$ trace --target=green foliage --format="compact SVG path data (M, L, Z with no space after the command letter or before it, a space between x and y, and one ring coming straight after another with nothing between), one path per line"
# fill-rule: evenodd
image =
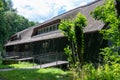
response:
M105 63L109 64L114 63L120 63L120 58L118 52L113 50L109 47L107 47L101 50L105 52L100 52L100 54L104 55L104 59Z
M80 66L84 65L83 64L83 60L84 48L84 34L83 29L87 24L86 17L83 15L79 13L78 13L75 19L74 25L75 27L75 41L77 50L76 50L78 57L79 63L80 61Z
M73 62L72 53L72 51L71 51L69 46L68 45L65 49L64 47L64 50L66 54L68 56L68 60L71 64Z
M65 51L67 55L68 53L68 58L70 59L68 59L71 63L71 64L75 66L77 62L80 62L81 66L83 62L84 45L84 38L83 31L83 27L85 27L87 23L86 18L80 13L78 13L75 19L71 19L67 20L69 19L63 20L62 20L59 26L60 30L64 33L64 35L68 37L69 45L66 49L65 47Z
M64 33L64 35L68 37L69 41L71 38L74 42L75 41L74 36L74 21L70 19L66 20L62 20L59 26L60 30Z
M87 64L83 66L82 70L76 70L75 67L72 73L72 80L119 80L120 78L120 64L115 64L111 65L105 64L104 66L100 66L96 69L92 64Z
M108 28L101 31L101 32L103 35L103 37L104 39L109 41L109 43L112 43L106 48L102 49L103 52L100 53L106 56L103 58L105 59L107 63L107 60L109 64L109 62L113 62L117 60L114 59L117 58L115 59L119 60L119 54L118 56L120 49L120 32L119 30L120 26L119 28L120 22L120 17L117 15L115 6L114 1L115 0L106 0L105 4L101 5L103 6L99 6L93 11L95 12L92 12L93 17L96 19L100 20L104 22ZM120 61L117 61L117 63L118 62Z
M73 74L73 80L120 80L120 56L119 58L120 50L120 30L119 32L120 28L120 19L119 14L118 16L119 11L116 11L120 9L120 7L115 8L114 0L106 0L106 1L103 5L99 6L96 8L95 9L92 13L92 15L95 19L100 20L106 24L104 25L108 27L107 28L100 31L100 33L104 34L103 35L103 38L109 42L109 46L104 48L100 54L104 55L104 58L105 64L103 64L102 66L98 66L96 69L92 64L87 64L82 67L82 70L79 70L79 68L74 68L72 74L73 72L72 76Z
M12 11L6 11L4 15L5 15L5 18L6 22L5 22L8 27L9 25L8 29L9 27L9 37L19 31L23 30L28 27L30 27L36 24L33 22L27 21L29 20L19 15Z
M99 66L98 69L95 69L95 68L91 66L92 68L93 69L89 68L88 70L84 69L85 73L86 74L87 74L85 78L85 80L119 80L120 76L119 74L120 74L119 72L120 70L118 70L118 67L120 67L120 64L117 64L110 66L106 64L107 65L101 66ZM116 74L118 75L115 75Z
M12 8L12 4L11 0L0 0L0 52L3 52L3 46L11 35L15 34L15 33L24 29L28 27L32 26L36 24L35 22L32 22L22 16L21 16L16 13L16 9L14 9Z
M3 0L0 0L0 52L3 51L3 44L7 36L6 30L7 32L7 27L4 23L5 19L4 18L4 5Z
M78 13L75 19L75 26L77 26L83 29L86 25L87 27L87 21L85 16L80 13Z

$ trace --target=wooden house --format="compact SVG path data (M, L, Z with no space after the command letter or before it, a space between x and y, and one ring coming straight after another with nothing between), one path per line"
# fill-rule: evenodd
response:
M62 32L58 29L58 26L61 20L64 19L74 18L78 12L79 12L86 16L88 23L88 25L84 28L85 38L85 48L84 59L87 61L98 61L98 57L99 49L105 46L106 42L101 38L103 37L99 34L99 30L105 28L105 25L100 21L94 19L90 14L96 7L101 5L103 4L105 0L98 0L83 6L79 6L81 7L76 8L65 13L52 18L52 19L46 21L35 26L31 27L28 28L11 36L10 40L5 44L6 52L6 57L14 56L18 56L19 58L30 57L32 56L35 57L36 60L42 60L46 62L51 62L56 60L66 60L66 57L64 53L64 49L68 43L67 37L64 36ZM49 55L49 60L48 58Z

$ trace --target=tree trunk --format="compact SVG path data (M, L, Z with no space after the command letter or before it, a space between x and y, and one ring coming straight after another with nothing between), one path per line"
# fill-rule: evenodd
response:
M70 42L68 43L70 43L70 47L72 52L72 56L71 56L73 60L73 61L74 66L76 62L75 55L75 49L74 51L75 47L74 49L74 44L72 40L70 38Z
M83 46L84 48L83 43L84 43L83 40L84 36L83 38L83 31L79 26L75 26L75 35L76 39L77 53L80 64L80 67L84 66L83 65L83 48L84 50Z

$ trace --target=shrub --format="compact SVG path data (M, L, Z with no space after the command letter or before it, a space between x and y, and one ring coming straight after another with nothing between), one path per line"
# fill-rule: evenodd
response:
M120 64L114 64L110 65L106 64L98 67L99 68L95 68L92 64L87 64L82 67L82 70L81 70L77 68L75 68L71 69L72 77L73 80L120 80Z

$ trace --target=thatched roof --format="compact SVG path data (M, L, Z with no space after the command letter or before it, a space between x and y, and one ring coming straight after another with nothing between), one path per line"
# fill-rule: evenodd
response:
M15 34L15 35L20 36L22 37L20 38L22 39L13 41L9 41L4 45L7 46L21 44L33 42L38 41L49 39L61 37L65 37L64 36L59 30L55 31L42 34L36 36L32 36L33 32L34 29L41 26L49 23L56 20L61 19L59 20L63 19L67 19L73 17L75 17L78 12L79 12L86 16L88 23L88 24L84 29L85 34L87 32L99 31L100 30L104 27L104 24L100 21L96 20L93 18L92 17L90 14L90 11L91 13L94 9L96 7L103 4L105 0L98 0L96 1L95 1L91 3L84 6L79 7L69 11L63 14L57 16L49 20L39 24L39 25L34 26L26 29L22 31Z

